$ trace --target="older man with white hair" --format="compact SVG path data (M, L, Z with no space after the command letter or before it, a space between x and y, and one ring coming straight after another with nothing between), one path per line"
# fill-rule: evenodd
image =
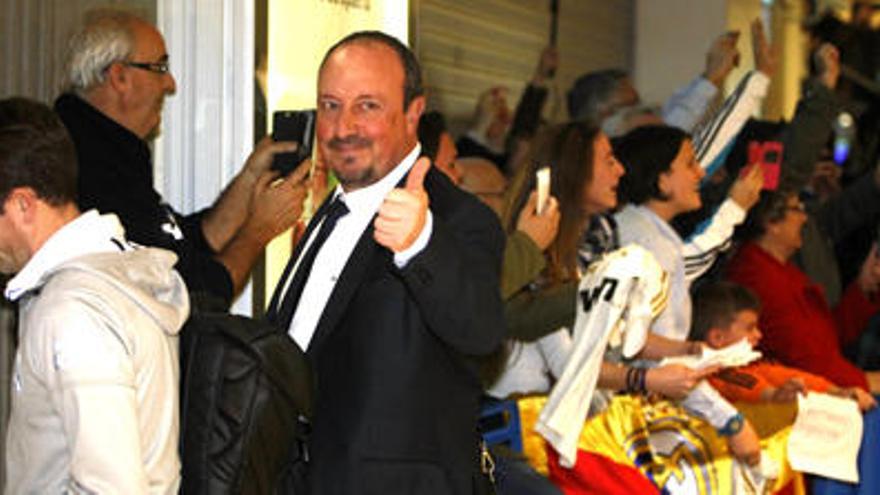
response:
M169 69L167 50L161 34L149 23L131 13L107 10L93 12L70 42L66 71L67 89L56 101L55 107L74 140L80 165L78 205L83 210L93 208L118 215L132 240L142 244L170 249L179 255L178 267L190 290L212 294L227 304L244 285L251 268L267 242L290 226L298 218L305 193L303 183L304 167L278 183L277 174L269 170L274 153L293 150L294 144L262 141L248 159L245 165L212 207L192 215L184 216L171 209L154 189L151 153L148 142L158 132L164 98L176 92L176 82Z

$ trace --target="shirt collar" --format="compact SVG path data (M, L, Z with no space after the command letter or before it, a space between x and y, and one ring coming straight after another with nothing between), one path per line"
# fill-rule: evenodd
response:
M340 197L350 211L356 214L368 214L372 216L378 210L387 194L394 189L414 164L421 151L421 145L417 143L414 147L398 165L378 181L368 186L349 192L344 192L341 185L337 185L334 195Z
M52 234L30 259L17 275L8 282L5 291L6 298L14 302L25 293L41 285L45 275L64 263L75 258L91 253L119 251L121 246L115 242L124 242L124 230L116 215L101 215L95 210L90 210L68 223Z

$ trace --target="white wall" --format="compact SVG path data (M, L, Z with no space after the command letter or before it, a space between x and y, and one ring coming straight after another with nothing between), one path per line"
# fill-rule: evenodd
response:
M727 29L727 0L636 0L635 15L635 45L634 82L645 103L662 103L678 88L687 83L703 71L705 64L705 55L713 40Z
M155 0L1 0L0 6L0 93L2 97L20 95L51 103L59 92L67 40L81 24L83 14L89 10L98 7L117 6L132 10L148 19L155 19Z
M177 81L177 95L166 100L163 118L163 133L155 143L154 156L157 188L168 202L181 212L188 213L209 206L240 169L253 146L254 50L254 5L252 1L232 0L157 0L157 26L165 37L173 73ZM249 285L233 305L233 312L251 315L251 288Z
M463 133L470 123L479 96L491 87L502 86L509 88L508 103L513 109L533 73L542 49L548 44L550 19L549 0L419 0L414 13L414 41L425 76L429 109L443 112L454 135ZM557 44L560 56L559 72L550 85L550 94L543 115L551 121L568 120L564 97L576 78L586 72L611 68L631 69L632 64L633 0L560 0Z

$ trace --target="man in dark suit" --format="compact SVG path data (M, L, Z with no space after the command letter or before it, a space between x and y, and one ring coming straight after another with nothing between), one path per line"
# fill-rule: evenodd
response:
M311 459L309 481L312 493L329 494L464 494L489 492L488 479L481 469L481 446L476 424L480 389L475 360L495 350L505 333L498 284L504 236L493 213L418 156L417 125L425 104L419 66L413 54L396 39L378 32L361 32L347 36L329 50L319 70L317 136L320 157L341 182L317 212L279 283L268 314L305 350L312 363L317 385L310 449Z

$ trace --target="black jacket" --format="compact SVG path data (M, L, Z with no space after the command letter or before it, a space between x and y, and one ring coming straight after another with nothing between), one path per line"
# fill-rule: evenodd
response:
M183 216L174 211L153 188L153 175L151 153L146 142L75 95L63 94L55 101L55 108L68 130L76 146L78 163L78 205L82 211L97 209L102 213L114 213L119 217L130 240L143 245L165 248L175 252L179 259L175 268L180 272L191 292L206 292L223 300L228 307L232 297L232 281L225 267L214 259L214 253L203 236L200 213Z
M504 237L495 214L471 196L457 189L444 175L432 168L424 179L434 223L429 244L401 270L394 263L392 253L374 241L372 223L365 230L347 262L322 313L307 352L317 384L311 445L310 483L314 494L461 494L486 493L487 481L479 470L479 434L476 425L481 388L475 357L490 354L500 343L505 332L498 283ZM272 319L278 303L271 306L268 315ZM325 204L314 216L320 220Z

